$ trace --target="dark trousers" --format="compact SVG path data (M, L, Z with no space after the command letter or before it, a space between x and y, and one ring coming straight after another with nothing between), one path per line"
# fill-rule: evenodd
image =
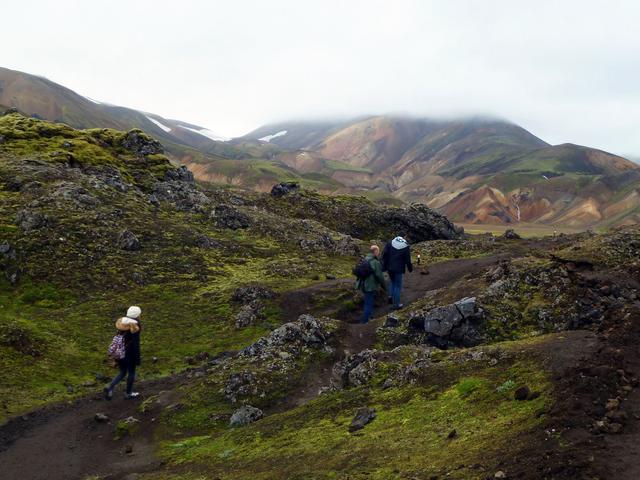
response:
M364 309L363 316L360 322L364 324L368 323L373 313L374 307L374 303L376 292L364 292Z
M136 367L135 362L119 362L119 367L120 371L112 381L108 388L112 391L118 383L120 383L127 376L126 390L127 395L133 392L133 386L135 379L136 371Z
M393 273L389 272L390 284L389 292L394 306L397 307L400 305L400 298L403 282L403 273Z

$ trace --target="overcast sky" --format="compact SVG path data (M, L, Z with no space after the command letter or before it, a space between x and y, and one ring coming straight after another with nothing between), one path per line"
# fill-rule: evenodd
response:
M400 112L427 116L490 115L511 119L551 143L571 142L601 148L615 153L640 156L640 1L450 0L392 0L150 1L112 0L108 2L23 0L2 4L0 65L47 77L89 97L195 123L227 136L238 136L266 122L288 119Z

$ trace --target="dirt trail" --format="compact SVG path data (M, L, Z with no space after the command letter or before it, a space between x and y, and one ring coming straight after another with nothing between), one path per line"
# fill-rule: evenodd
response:
M117 478L130 472L141 472L159 465L155 457L152 439L155 428L155 418L150 414L142 415L138 410L141 401L126 400L123 396L123 389L120 385L113 400L108 402L98 395L69 402L52 405L10 421L0 428L0 463L2 467L2 478L31 480L82 479L90 475L110 475L105 478ZM153 395L159 395L157 409L173 404L173 390L184 378L180 376L155 381L141 382L138 386L147 398ZM138 434L115 441L115 423L132 415L141 421ZM97 422L94 418L98 412L109 416L109 422ZM131 453L126 453L126 448L131 448Z
M0 463L2 467L2 478L32 480L60 480L83 479L92 474L105 479L123 479L130 473L138 473L156 468L160 464L154 453L153 437L156 423L153 411L144 415L139 412L140 401L128 401L121 397L121 389L111 402L104 401L100 394L70 402L56 404L12 420L0 427ZM427 291L448 286L467 275L476 275L505 259L516 256L520 252L512 251L481 258L455 260L431 265L427 276L417 272L406 275L402 301L407 305L423 296ZM385 304L376 308L375 315L378 319L364 326L353 322L358 318L358 312L345 312L339 319L347 322L339 347L339 357L371 347L375 341L375 329L390 308ZM285 295L283 301L283 321L295 320L299 315L311 310L314 305L314 294L322 290L351 287L352 280L334 280ZM174 389L187 378L183 375L158 380L138 383L139 388L147 398L153 395L160 395L156 407L158 411L176 401ZM316 397L320 388L328 384L332 365L318 365L316 372L311 372L307 382L286 405L295 407ZM138 435L114 441L114 423L132 415L141 421ZM94 418L97 412L106 414L111 420L106 423L97 422ZM125 453L130 446L131 452Z
M517 255L518 252L507 252L485 257L453 260L434 264L428 267L428 274L420 274L422 268L417 267L413 273L405 275L402 296L402 301L408 306L425 295L428 291L450 286L467 276L473 277L502 261ZM350 354L354 354L373 347L376 340L376 328L382 324L386 315L391 312L390 304L383 302L376 306L373 319L367 324L358 323L361 311L332 310L333 305L328 305L324 310L330 316L345 322L343 331L339 338L334 362L341 360ZM283 321L293 321L303 313L322 314L323 307L318 308L318 303L322 304L325 294L331 295L335 291L353 292L353 279L341 279L324 282L310 287L285 294L281 302ZM303 405L317 397L322 389L330 385L333 363L321 364L305 378L304 385L292 392L282 404L275 407L274 411L280 411Z
M420 274L421 268L417 266L413 273L404 274L403 288L401 301L407 306L424 296L428 291L446 287L467 276L472 277L503 261L519 255L519 251L509 251L489 256L474 258L459 259L432 264L427 267L428 274ZM294 320L303 313L326 314L334 313L335 305L328 305L323 309L316 306L325 294L338 291L352 292L353 286L353 279L337 279L317 284L310 287L285 294L281 302L283 317L286 321ZM340 311L332 317L349 322L356 322L360 315L361 311ZM385 303L375 305L374 317L382 317L391 311L391 306Z

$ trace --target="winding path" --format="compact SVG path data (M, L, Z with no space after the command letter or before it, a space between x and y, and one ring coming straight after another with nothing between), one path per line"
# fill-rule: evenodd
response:
M128 474L153 470L160 465L155 455L153 437L157 420L151 415L139 415L138 408L141 402L132 402L117 396L112 402L106 402L97 394L79 400L51 405L26 415L11 420L0 428L0 460L2 478L30 480L58 480L83 479L90 475L98 475L106 479L125 478ZM407 305L424 296L427 291L448 286L468 275L476 275L505 259L516 256L520 253L510 249L504 253L478 258L454 260L431 265L428 274L415 273L406 275L402 299ZM366 325L353 324L358 312L346 312L340 319L347 322L340 344L341 354L356 353L372 346L375 341L375 329L389 309L389 305L381 305L375 312L377 319ZM283 321L292 321L313 307L314 294L322 290L350 287L352 280L334 280L283 295ZM159 409L176 402L174 389L188 380L184 374L153 381L140 382L145 396L158 395ZM319 388L328 382L331 365L323 365L310 375L308 383L293 396L287 407L305 403L315 397ZM114 442L114 422L129 416L135 416L141 420L139 435ZM97 412L106 414L111 420L104 424L93 419Z

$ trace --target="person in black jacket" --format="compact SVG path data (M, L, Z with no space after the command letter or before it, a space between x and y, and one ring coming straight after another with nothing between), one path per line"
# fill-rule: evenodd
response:
M120 371L112 381L110 385L104 389L105 397L108 400L112 400L114 387L126 377L127 378L125 398L131 399L139 396L138 392L133 391L133 386L136 374L136 367L140 365L141 361L140 344L140 334L141 326L140 322L141 310L138 306L130 306L126 316L121 318L116 321L116 327L120 335L124 335L125 353L125 357L117 361Z
M389 287L390 301L395 309L399 309L404 306L400 301L401 292L403 283L403 276L406 271L413 272L413 267L411 257L410 248L406 240L402 236L398 236L390 242L386 244L383 254L383 269L388 273L390 280L390 289Z

